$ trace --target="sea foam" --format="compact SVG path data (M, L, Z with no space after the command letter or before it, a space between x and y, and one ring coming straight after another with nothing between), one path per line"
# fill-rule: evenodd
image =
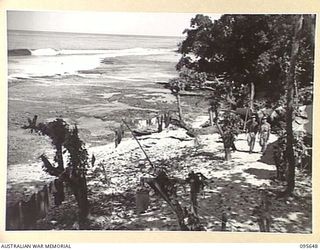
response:
M8 53L9 56L47 56L68 55L81 55L98 54L102 54L108 57L124 56L137 55L151 55L158 54L156 55L166 54L173 51L173 49L162 49L146 48L136 47L138 48L120 49L113 49L109 50L105 49L86 50L66 49L62 49L60 50L52 48L32 49L17 49L9 50Z
M104 59L127 56L136 56L159 55L166 55L174 53L172 49L162 49L142 48L134 48L114 50L57 50L53 48L30 50L30 53L26 53L26 50L12 50L9 53L9 79L15 78L22 75L25 77L34 77L73 74L77 74L78 71L89 70L97 68Z

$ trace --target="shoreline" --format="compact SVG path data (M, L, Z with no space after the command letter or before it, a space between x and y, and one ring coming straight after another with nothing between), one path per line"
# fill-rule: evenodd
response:
M249 155L245 134L240 134L235 143L238 150L232 153L231 161L225 162L223 147L219 134L203 133L198 136L198 142L186 135L186 130L171 125L161 132L139 137L140 141L155 166L165 168L170 176L185 179L190 171L200 172L209 179L210 183L199 197L200 215L208 231L219 231L220 221L216 218L227 208L229 218L227 231L248 232L258 232L259 228L252 214L254 207L259 204L261 190L278 190L284 184L271 179L277 173L272 158L273 142L278 138L273 134L271 134L266 156L261 155L257 140L254 153ZM149 209L141 215L136 214L134 201L135 193L141 177L152 177L150 173L151 169L136 141L130 137L124 139L116 149L113 143L88 148L89 157L94 153L96 160L94 167L88 169L87 181L91 210L88 220L90 230L178 230L174 215L166 203L160 198L153 195L150 196L151 202ZM309 218L312 216L311 179L297 172L296 192L306 201L302 205L293 198L288 201L291 205L288 212L284 212L287 206L283 206L283 200L277 200L271 195L273 220L272 228L273 232L285 232L289 231L303 233L311 233L312 229ZM75 214L76 206L73 195L69 194L66 200L61 206L51 209L48 218L38 221L38 229L73 230L77 228ZM186 205L189 198L188 188L179 187L177 193L182 200L182 204ZM208 116L198 116L193 123L193 128L199 128L201 124L208 120ZM289 229L292 223L298 224L296 229ZM153 215L160 220L154 221ZM70 218L65 220L67 213ZM105 172L100 164L104 165ZM298 222L295 218L300 218Z
M42 169L42 163L39 158L38 161L31 161L27 163L21 163L8 165L7 172L7 179L6 183L7 189L7 205L15 202L19 200L27 200L32 194L32 193L42 188L43 185L51 181L55 178L45 173ZM88 154L88 162L91 161L92 154L94 154L96 159L95 167L102 161L107 161L118 157L132 151L137 151L134 160L138 166L139 161L137 157L144 157L143 153L129 131L126 130L125 135L120 145L116 148L113 140L108 141L102 145L91 146L93 143L86 143ZM177 138L185 139L189 142L194 140L187 136L184 129L179 128L176 130L166 130L160 133L154 133L149 136L141 136L140 138L142 146L147 138L155 141L169 139L171 147L177 142L178 148L180 147L181 143ZM43 139L44 143L48 144L44 153L52 160L54 155L54 151L47 138ZM117 159L118 163L123 165L132 163L130 159L123 160ZM197 121L195 125L199 125L205 122L201 121ZM32 136L42 138L42 136L31 134L29 135ZM171 136L175 138L166 138L166 136ZM145 123L145 119L142 120L136 119ZM205 120L204 116L198 116ZM98 157L104 158L101 161ZM90 163L88 170L91 170ZM148 153L149 148L145 149ZM162 158L168 158L167 156Z

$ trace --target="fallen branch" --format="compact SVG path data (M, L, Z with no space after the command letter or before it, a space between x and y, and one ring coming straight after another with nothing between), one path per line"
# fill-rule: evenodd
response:
M146 158L150 164L153 169L154 167L154 166L147 154L143 148L139 141L134 134L133 131L129 126L124 120L122 120L123 122L129 130L131 133L133 137L136 141L138 144L140 148L143 152L146 157Z

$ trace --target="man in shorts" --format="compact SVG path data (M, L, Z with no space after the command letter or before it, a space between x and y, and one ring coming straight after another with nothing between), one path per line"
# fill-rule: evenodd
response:
M266 151L267 143L269 139L271 128L270 124L267 122L267 118L265 117L263 117L261 121L260 132L259 130L260 135L259 138L259 142L261 147L261 151L263 155Z
M247 139L249 147L249 153L252 153L254 148L256 137L256 135L259 129L259 125L257 121L255 116L252 116L250 121L248 123L247 130L248 134Z

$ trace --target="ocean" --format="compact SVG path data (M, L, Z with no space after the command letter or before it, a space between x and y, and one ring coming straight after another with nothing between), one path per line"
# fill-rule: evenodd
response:
M166 82L177 75L175 68L180 56L176 51L178 43L182 41L182 37L163 37L120 35L86 34L8 30L8 42L8 183L8 189L15 183L24 183L28 180L26 172L42 163L38 157L43 153L49 154L54 152L48 138L31 133L21 127L27 123L27 119L38 114L38 122L45 122L52 121L57 118L62 118L72 125L78 125L80 138L85 142L87 147L102 145L112 142L114 135L114 131L121 123L123 119L135 121L135 120L152 118L165 110L175 109L175 100L168 89L157 83ZM39 167L37 174L42 173Z
M108 70L113 70L114 58L120 59L120 61L126 61L128 56L136 56L136 60L144 60L148 61L150 66L154 62L163 62L176 63L178 55L174 53L181 38L173 37L130 36L126 35L112 35L90 34L46 32L24 31L12 31L8 30L8 37L9 69L8 76L9 80L33 77L43 77L48 76L78 74L80 71L93 69L100 67L99 75L104 70L104 74L110 75ZM136 72L132 72L131 77L136 78L143 77L142 73L137 68ZM157 77L162 78L171 74L165 70L164 72L158 72ZM131 62L128 69L130 69L135 66L136 62Z

